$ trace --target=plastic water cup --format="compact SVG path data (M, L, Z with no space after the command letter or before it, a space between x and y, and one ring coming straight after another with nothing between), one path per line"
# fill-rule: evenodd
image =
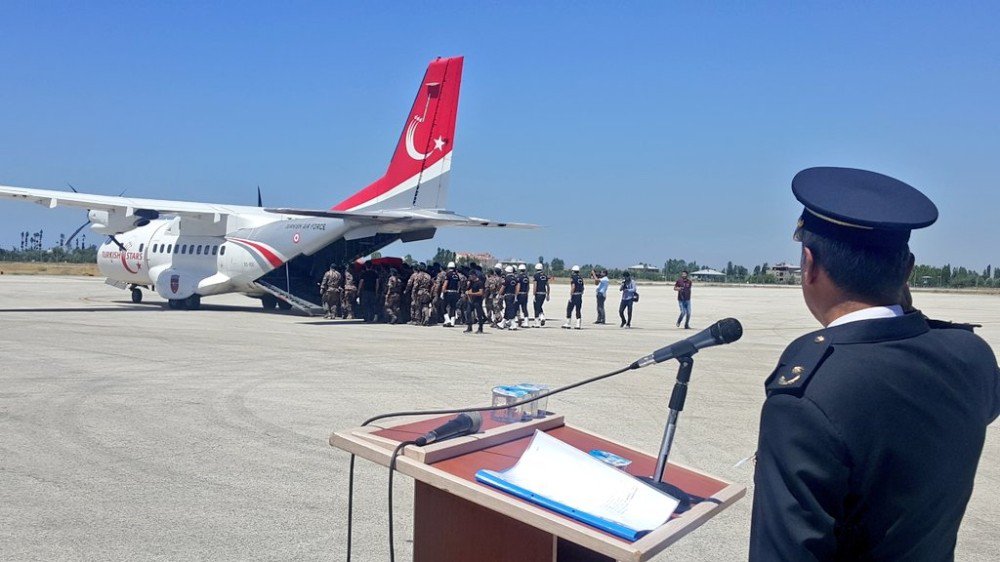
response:
M499 406L506 406L517 402L527 396L527 391L508 386L497 386L492 389L492 404L494 407ZM524 413L523 406L519 407L512 407L491 411L491 417L497 421L507 423L521 421Z

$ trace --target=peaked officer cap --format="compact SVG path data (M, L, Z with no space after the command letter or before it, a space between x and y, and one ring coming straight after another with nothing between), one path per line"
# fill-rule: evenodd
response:
M938 218L938 209L928 197L908 184L885 175L860 169L829 167L815 167L800 171L792 180L792 193L805 207L797 226L795 239L800 241L803 230L850 243L868 246L897 246L907 243L911 230L931 226Z

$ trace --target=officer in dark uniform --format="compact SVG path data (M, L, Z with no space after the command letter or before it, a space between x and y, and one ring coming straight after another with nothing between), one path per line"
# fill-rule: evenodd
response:
M929 320L910 305L906 282L915 261L907 246L911 229L926 227L937 220L937 209L926 196L903 182L869 171L840 168L811 168L798 173L791 184L796 197L805 207L794 238L802 243L802 291L809 310L825 328L798 338L787 347L766 383L767 397L761 413L749 560L953 560L959 525L969 499L988 424L1000 413L1000 372L992 349L969 326Z
M516 300L516 296L519 285L513 266L508 265L505 269L505 275L501 289L501 294L504 305L504 319L500 329L517 330L516 319L517 311Z
M444 316L443 327L454 327L457 313L457 306L459 301L461 286L461 279L460 274L456 271L454 262L449 262L447 270L445 274L441 288L441 300L444 305Z
M465 333L472 332L472 326L474 322L478 322L478 327L477 334L482 334L485 321L485 314L483 308L483 303L485 295L485 282L480 268L473 264L466 282L465 297L466 295L466 304L465 319L467 327Z
M570 280L570 298L567 305L566 316L566 321L562 328L567 329L572 328L571 321L572 313L575 309L576 319L575 329L582 329L581 311L582 305L582 297L584 290L584 283L582 278L579 273L580 269L578 265L574 265L571 269L572 272Z
M530 290L530 278L527 273L527 269L525 264L520 264L518 267L517 279L518 285L516 292L516 301L518 320L518 325L523 327L526 321L529 317L528 310L528 297Z
M548 277L545 273L543 264L539 263L535 264L534 285L534 299L533 306L534 318L529 320L529 327L533 327L533 320L538 320L538 327L543 327L545 324L545 319L543 307L545 302L550 299Z

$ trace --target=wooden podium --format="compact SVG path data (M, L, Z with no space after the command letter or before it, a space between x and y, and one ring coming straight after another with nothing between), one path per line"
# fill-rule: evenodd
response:
M408 446L397 460L397 471L415 479L413 562L549 562L646 561L744 496L746 488L670 462L663 479L690 493L716 501L700 503L632 543L475 481L475 474L479 469L504 470L516 464L537 428L584 451L602 449L633 460L627 472L643 477L653 473L656 458L581 429L565 425L562 415L554 415L534 421L503 424L491 419L485 412L481 433L420 447ZM335 432L330 438L331 445L387 467L393 450L399 442L414 439L442 424L453 416L440 416Z

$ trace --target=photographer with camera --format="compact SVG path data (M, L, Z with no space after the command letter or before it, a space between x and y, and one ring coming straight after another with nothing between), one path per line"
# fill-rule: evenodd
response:
M605 303L609 282L606 270L600 270L595 268L591 272L591 276L597 288L596 292L597 312L597 319L594 324L606 324L605 309Z
M633 309L633 303L638 302L639 296L637 290L635 281L632 279L629 271L625 271L623 280L620 287L621 297L619 312L621 323L620 327L625 328L631 328L631 324ZM625 313L627 309L627 320Z

